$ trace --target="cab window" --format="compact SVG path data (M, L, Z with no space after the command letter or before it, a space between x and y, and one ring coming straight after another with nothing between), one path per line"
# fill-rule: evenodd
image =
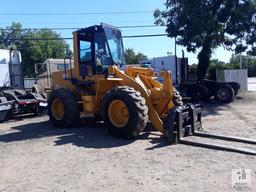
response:
M91 61L92 59L92 55L91 42L82 40L80 42L80 61L83 62Z
M81 37L84 39L80 39L79 42L79 70L80 76L92 76L93 74L93 60L92 43L92 39L90 38L86 38L86 35L85 37Z

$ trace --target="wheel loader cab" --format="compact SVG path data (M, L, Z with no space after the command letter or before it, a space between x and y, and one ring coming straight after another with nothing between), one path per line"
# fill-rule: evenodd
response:
M83 29L81 29L73 33L75 42L77 50L73 51L77 54L77 61L79 72L79 76L83 78L92 76L98 74L103 74L107 73L108 67L111 65L124 65L124 53L121 32L119 29L108 25L96 25L94 26Z

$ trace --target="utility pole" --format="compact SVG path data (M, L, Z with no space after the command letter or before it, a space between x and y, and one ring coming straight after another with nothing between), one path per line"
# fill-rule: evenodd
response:
M10 82L9 80L10 84L10 87L13 87L13 75L12 71L13 67L12 60L12 54L13 50L14 49L10 48L9 53L9 74Z
M240 54L240 69L242 69L242 54Z
M176 74L175 72L176 76L176 83L180 83L178 81L178 68L177 64L178 66L177 61L177 49L176 36L175 38L175 68Z

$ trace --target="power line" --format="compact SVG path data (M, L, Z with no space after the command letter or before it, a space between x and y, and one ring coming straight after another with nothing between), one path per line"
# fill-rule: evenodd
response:
M148 35L137 35L123 36L123 38L135 38L148 37L156 37L167 36L167 34L150 34Z
M8 31L13 30L19 30L23 31L36 30L75 30L83 28L84 27L59 27L49 28L45 27L47 28L26 28L22 29L12 28L1 29L0 27L0 30ZM138 28L150 28L159 27L163 27L165 26L149 25L137 25L133 26L120 26L117 28L123 29Z
M60 37L58 38L21 38L9 39L13 41L19 40L22 41L22 40L37 41L41 41L56 40L71 40L74 38L70 37L63 37L65 38ZM167 34L146 34L144 35L135 35L123 36L123 38L136 38L151 37L160 37L167 36Z
M100 21L95 21L97 22L37 22L35 23L36 22L21 23L24 25L28 25L35 24L40 25L38 24L42 25L45 24L50 25L48 24L64 25L68 25L73 24L71 25L78 24L89 25L89 24L91 25L95 23L100 23ZM115 20L108 21L104 21L104 23L139 23L148 22L152 23L155 21L151 19L152 20L119 20L113 21ZM7 24L7 25L11 23L12 22L0 22L0 24Z
M71 13L65 13L67 12L59 13L0 13L0 15L5 16L49 16L55 16L59 15L61 16L66 15L70 16L75 15L115 15L132 14L144 14L153 13L153 11L125 11L121 12L121 11L119 12L89 12Z
M157 27L161 27L163 26L153 25L137 25L133 26L120 26L117 28L146 28Z

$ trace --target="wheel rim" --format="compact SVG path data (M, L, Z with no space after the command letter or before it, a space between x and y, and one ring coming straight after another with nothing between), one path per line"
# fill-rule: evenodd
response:
M229 96L228 90L223 88L222 87L219 91L218 89L217 95L220 100L224 100L228 98Z
M194 98L199 100L203 98L202 97L203 93L199 90L198 90L194 92Z
M123 127L128 123L129 117L129 113L128 109L126 105L123 101L117 100L115 100L111 102L108 109L108 115L110 120L112 124L119 128Z
M202 93L199 91L197 91L195 95L195 97L200 99L202 97Z
M51 109L53 117L57 120L61 120L63 118L64 114L64 107L63 102L59 99L54 99L51 106Z

